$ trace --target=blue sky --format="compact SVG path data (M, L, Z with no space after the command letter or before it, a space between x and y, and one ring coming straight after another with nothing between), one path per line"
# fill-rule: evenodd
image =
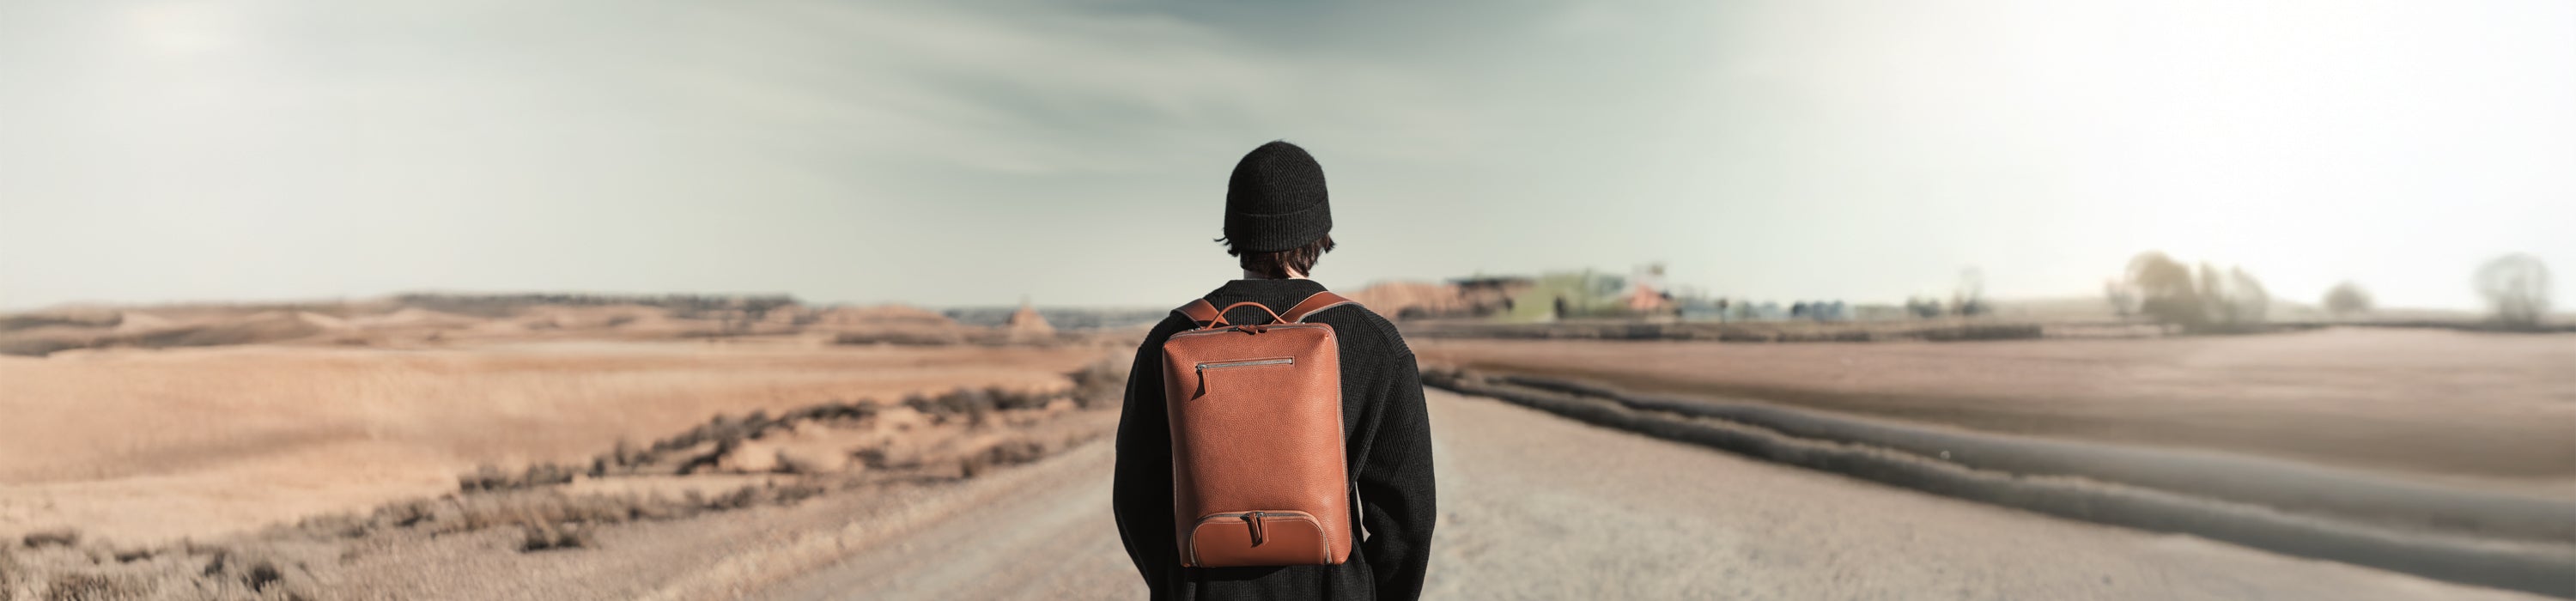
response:
M2559 268L2558 298L2576 295L2576 8L2568 2L1686 2L1648 3L654 2L0 2L0 309L63 303L357 297L405 290L789 292L814 301L1155 306L1194 295L1237 273L1216 244L1226 171L1243 150L1281 137L1308 146L1329 173L1342 245L1316 273L1330 285L1666 262L1673 283L1731 296L1885 301L1948 290L1963 268L1978 268L1997 297L2090 296L2140 250L2245 267L2283 297L2311 301L2338 280L2358 280L2391 306L2476 307L2468 275L2493 255L2528 251Z

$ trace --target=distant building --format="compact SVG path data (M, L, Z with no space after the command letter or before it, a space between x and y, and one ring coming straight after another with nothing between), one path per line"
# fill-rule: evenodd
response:
M1515 276L1479 276L1450 280L1458 291L1458 295L1470 315L1477 317L1485 317L1513 312L1516 306L1515 298L1535 287L1535 281L1530 278Z

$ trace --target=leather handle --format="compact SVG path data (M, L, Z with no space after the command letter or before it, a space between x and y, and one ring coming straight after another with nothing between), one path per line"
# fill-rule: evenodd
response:
M1209 327L1214 327L1228 325L1223 318L1224 313L1238 307L1249 305L1260 309L1271 316L1274 323L1281 323L1287 321L1281 318L1280 314L1257 302L1245 301L1232 304L1216 311L1217 317Z
M1257 302L1248 301L1235 303L1221 309L1204 299L1195 300L1174 310L1200 325L1200 330L1231 325L1223 317L1224 313L1238 307L1248 305L1258 307L1273 318L1273 323L1301 323L1314 314L1323 310L1347 304L1356 305L1355 301L1328 291L1316 293L1302 300L1284 313L1275 311Z

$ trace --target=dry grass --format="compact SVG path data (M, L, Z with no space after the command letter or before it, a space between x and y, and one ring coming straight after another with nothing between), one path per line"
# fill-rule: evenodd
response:
M1085 348L906 347L872 348L745 344L592 342L398 351L317 347L91 351L44 359L0 358L0 443L0 532L22 532L69 524L124 541L213 534L454 489L458 473L482 465L560 464L591 472L593 454L639 436L700 426L709 414L778 415L821 399L891 399L972 385L1001 387L994 407L1030 393L1071 387L1064 376L1104 352ZM509 479L526 480L530 475L514 468ZM560 482L562 472L537 476Z
M129 601L141 599L151 589L141 580L130 576L87 573L74 573L55 578L44 598L48 601Z
M19 585L19 575L24 569L17 559L14 550L9 549L4 546L0 546L0 601L15 601Z

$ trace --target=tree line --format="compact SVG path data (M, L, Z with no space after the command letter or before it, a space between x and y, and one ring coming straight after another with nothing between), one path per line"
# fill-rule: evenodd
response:
M2161 252L2148 251L2131 259L2123 278L2105 283L2105 297L2123 319L2136 314L2192 332L2233 332L2254 329L2264 322L2272 297L2259 280L2239 267L2224 268L2205 261L2196 268ZM2533 255L2518 253L2491 259L2475 272L2471 284L2487 302L2492 322L2507 329L2537 329L2550 308L2550 274L2545 264ZM2376 305L2366 288L2347 280L2327 290L2320 305L2338 318L2370 313Z

